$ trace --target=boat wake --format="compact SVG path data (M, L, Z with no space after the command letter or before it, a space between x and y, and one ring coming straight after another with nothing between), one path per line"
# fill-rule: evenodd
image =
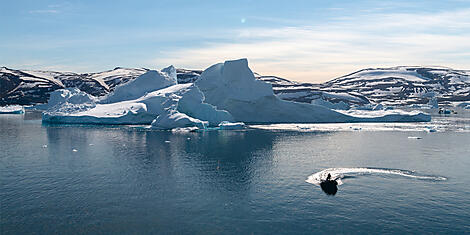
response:
M338 185L343 185L342 179L350 178L354 178L358 176L367 175L375 175L379 174L392 175L397 175L421 180L444 181L448 178L440 176L424 175L420 175L412 171L396 169L378 168L329 168L318 172L311 175L307 178L306 182L317 185L319 185L326 179L328 174L331 174L331 179L336 181Z

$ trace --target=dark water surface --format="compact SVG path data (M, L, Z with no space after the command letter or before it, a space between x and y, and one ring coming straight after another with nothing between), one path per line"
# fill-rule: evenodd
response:
M208 234L233 233L237 234L336 233L469 233L470 226L470 133L449 131L432 133L403 131L359 131L305 132L261 130L231 131L213 131L201 133L174 133L162 131L146 131L128 127L71 126L42 126L38 114L0 115L0 234L40 233L46 234L93 233L175 233ZM314 173L331 167L372 167L410 170L423 175L442 176L448 180L425 180L386 174L366 174L344 179L335 196L328 196L316 185L304 181ZM411 139L407 136L419 136L423 139Z

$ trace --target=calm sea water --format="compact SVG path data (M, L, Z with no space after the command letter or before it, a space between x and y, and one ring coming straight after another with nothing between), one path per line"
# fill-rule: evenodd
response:
M309 131L305 132L281 130L212 131L201 133L174 133L163 131L148 131L130 127L71 126L43 126L38 113L28 113L24 115L0 115L0 234L40 233L45 234L93 233L128 233L253 234L369 233L470 233L470 133L463 131L442 131L431 133L420 131ZM357 174L343 180L335 196L328 196L316 185L307 183L306 179L314 173L331 167L372 167L410 171L414 174L446 178L447 180L419 179L390 174ZM413 139L408 136L417 136L423 139Z

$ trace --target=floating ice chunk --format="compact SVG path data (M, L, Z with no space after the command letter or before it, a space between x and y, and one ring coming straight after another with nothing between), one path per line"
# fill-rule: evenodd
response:
M197 127L178 127L170 130L174 133L183 133L194 132L200 129ZM187 138L188 140L191 138Z
M157 129L170 129L182 127L196 127L200 129L204 129L208 126L208 122L193 118L183 113L182 113L175 111L171 111L171 112L167 114L163 114L159 116L151 123L151 127Z
M238 130L243 129L245 128L245 124L242 122L238 122L234 123L226 121L222 121L218 126L221 130Z
M0 105L0 114L23 114L24 112L24 107L17 105L10 105L12 106L7 106L1 107Z
M337 111L351 116L357 118L357 120L352 122L428 122L431 120L431 116L427 114L417 111L413 111L409 112L401 110L395 109L397 110L377 110L373 111L369 110L349 110L345 111L341 110L337 110Z
M432 126L426 126L424 127L427 132L432 132L430 133L434 132L438 132L437 131L436 127Z

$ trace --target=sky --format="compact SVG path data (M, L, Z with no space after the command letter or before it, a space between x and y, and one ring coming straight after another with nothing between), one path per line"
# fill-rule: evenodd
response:
M364 68L377 67L389 67L401 65L437 65L460 69L470 69L470 0L426 1L313 1L267 1L263 0L213 1L146 0L142 1L92 1L0 0L0 65L17 69L33 69L80 72L94 72L108 70L117 67L143 67L157 70L173 64L177 68L204 69L213 64L233 59L247 58L251 69L263 75L274 75L302 82L323 82Z

